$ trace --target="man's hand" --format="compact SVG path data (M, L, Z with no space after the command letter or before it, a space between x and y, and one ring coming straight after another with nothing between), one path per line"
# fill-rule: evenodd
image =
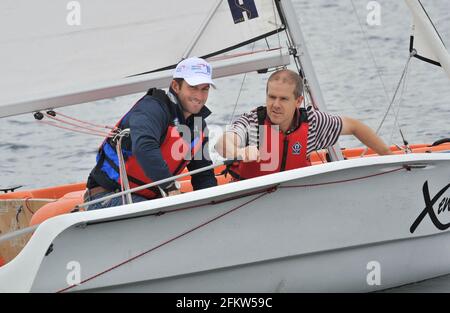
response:
M238 150L237 159L240 160L242 160L244 162L250 162L255 161L259 162L261 161L260 157L260 153L256 146L246 146L248 147L240 148Z
M257 148L257 146L249 146L241 148L240 145L241 141L237 134L232 132L225 132L222 136L217 142L215 147L218 153L223 157L229 159L234 159L241 160L244 162L250 162L254 161L261 162L260 153Z

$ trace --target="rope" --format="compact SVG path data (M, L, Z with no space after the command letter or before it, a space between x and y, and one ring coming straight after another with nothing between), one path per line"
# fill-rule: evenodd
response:
M103 132L102 132L97 129L89 127L84 126L57 118L56 116L53 116L47 113L44 114L46 117L59 122L65 124L83 129L86 131L90 131L96 133L100 132L100 133L104 134L108 134Z
M88 125L90 125L99 128L104 128L108 129L115 130L115 127L111 127L111 126L95 124L93 123L81 120L62 114L64 113L58 112L57 114L65 118L81 123Z
M130 189L128 178L126 170L125 162L122 151L122 141L124 137L128 137L130 133L130 129L124 129L118 134L113 138L116 143L116 152L118 157L119 163L119 170L121 190L122 192L127 191ZM122 203L129 204L133 203L131 193L126 194L122 194Z
M113 137L116 131L115 127L100 125L80 120L52 110L49 110L43 114L40 112L36 112L34 115L35 119L42 123L58 128L66 130L73 132L109 138ZM46 117L60 123L61 124L56 123L51 121L44 121L43 118ZM109 129L112 131L108 133L105 132L105 129ZM63 119L56 117L57 114L63 117ZM62 126L62 124L65 124L73 127ZM92 126L92 127L85 126L87 125Z
M360 177L356 178L341 180L329 182L313 184L300 185L282 186L279 187L280 189L285 188L298 188L313 187L320 186L329 185L347 182L356 181L364 179L378 176L386 174L391 173L405 169L405 167L399 167L401 168L394 169L392 170L379 173Z
M20 229L19 220L19 216L20 214L23 210L23 206L21 205L20 207L16 209L16 214L15 218L16 222L15 229L17 229L15 230Z
M62 126L50 121L37 121L40 123L46 124L54 127L66 130L73 132L81 133L91 135L103 137L107 137L111 138L114 137L110 134L98 132L94 132L84 131L72 128Z
M29 200L33 198L32 197L28 197L26 198L25 199L25 205L27 209L31 214L32 216L35 212L33 210L32 211L29 205Z

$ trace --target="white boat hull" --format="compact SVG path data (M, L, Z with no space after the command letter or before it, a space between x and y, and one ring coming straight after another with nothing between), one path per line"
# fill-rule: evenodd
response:
M357 159L326 164L267 176L172 197L108 209L64 215L53 218L41 224L24 250L11 262L0 268L0 291L38 292L77 291L204 292L229 292L372 291L394 287L450 273L450 234L447 229L439 230L427 213L412 234L410 227L425 208L426 199L434 200L431 206L440 222L445 225L450 222L450 211L438 212L440 203L450 197L450 153L434 153ZM44 256L51 244L53 251ZM168 212L161 215L153 215L157 212ZM412 166L408 171L404 165ZM71 286L74 281L81 284Z

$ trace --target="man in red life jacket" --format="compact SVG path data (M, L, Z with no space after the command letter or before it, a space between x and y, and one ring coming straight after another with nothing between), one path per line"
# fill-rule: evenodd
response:
M239 164L229 168L229 173L237 180L250 178L302 167L309 166L309 155L313 151L329 147L336 143L340 135L353 135L380 155L392 154L390 150L384 143L368 126L357 120L347 117L333 116L324 112L316 111L311 107L301 108L303 98L300 93L303 89L302 80L298 74L290 70L285 69L272 73L268 80L266 91L266 106L258 108L240 116L222 136L218 141L215 148L222 156L230 159L235 158L242 160Z
M122 140L121 147L130 188L140 186L174 176L181 173L186 166L190 171L212 165L208 152L208 139L205 118L211 114L209 110L205 105L208 97L210 86L214 86L211 66L201 58L189 58L179 63L174 72L172 81L168 93L158 89L150 89L120 120L116 125L120 130L129 129L131 134ZM97 163L88 178L85 201L95 200L120 191L123 178L120 174L120 166L116 148L117 142L111 138L106 138L101 146L97 155ZM153 188L147 188L132 194L133 203L159 197L163 192L169 196L180 194L179 185L173 181ZM207 170L191 176L191 182L195 190L216 186L217 182L213 170ZM122 197L118 197L88 206L88 210L97 209L122 205Z

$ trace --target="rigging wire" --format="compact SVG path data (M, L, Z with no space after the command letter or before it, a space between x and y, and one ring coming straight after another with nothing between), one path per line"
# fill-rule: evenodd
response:
M237 106L239 102L239 101L243 88L247 75L245 72L242 80L241 85L239 89L238 95L233 109L232 114L229 121L228 125L231 125L232 121L233 121Z
M369 42L367 34L364 29L362 25L355 5L353 1L354 0L350 0L353 10L355 14L361 31L368 49L371 58L375 66L377 74L385 94L387 102L389 102L389 96L383 79L380 70L380 68L377 63L374 55Z
M397 106L397 110L395 114L394 124L392 128L388 143L389 145L392 144L393 139L393 135L396 128L394 127L397 127L402 137L404 142L406 141L403 137L402 131L398 121L400 109L403 101L403 96L407 87L408 70L411 58L412 57L410 57L407 64L405 68L405 76L399 98L398 103L395 105Z
M240 88L239 89L238 95L235 102L232 113L230 119L228 123L228 125L231 125L232 121L233 121L237 106L239 102L240 98L243 88L244 85L247 77L247 73L244 73ZM255 42L253 44L252 51L252 53L255 47Z
M375 66L377 74L383 88L384 93L386 98L389 102L389 105L378 127L377 126L376 134L378 135L389 113L394 106L398 91L403 82L402 92L398 104L397 112L394 111L395 119L393 127L397 127L399 130L404 142L405 146L407 146L407 142L404 137L400 127L398 124L398 116L402 99L403 93L405 89L407 69L408 69L410 61L415 52L412 52L408 58L400 79L391 101L390 102L388 92L380 71L380 68L377 63L370 45L368 39L367 35L360 21L360 18L353 0L350 0L354 12L357 18L359 26L364 38L371 58ZM361 157L365 155L368 150L366 147L361 155ZM389 141L389 143L392 139L392 133Z
M377 129L376 133L378 134L388 115L390 110L394 103L397 96L397 94L404 79L407 72L412 55L410 55L407 61L399 81L395 90L394 94L386 112L380 124Z
M391 108L395 102L396 98L397 100L397 95L401 85L403 84L404 86L404 81L406 81L406 76L408 67L414 53L414 52L410 54L406 63L403 71L398 83L391 101L390 102L389 106L385 113L381 122L376 131L377 135L378 134L382 127L384 123L385 122ZM394 124L394 127L397 126L403 139L405 145L407 145L407 141L406 141L400 128L398 124ZM367 146L361 155L361 157L365 155L368 150ZM397 123L397 118L396 121Z

